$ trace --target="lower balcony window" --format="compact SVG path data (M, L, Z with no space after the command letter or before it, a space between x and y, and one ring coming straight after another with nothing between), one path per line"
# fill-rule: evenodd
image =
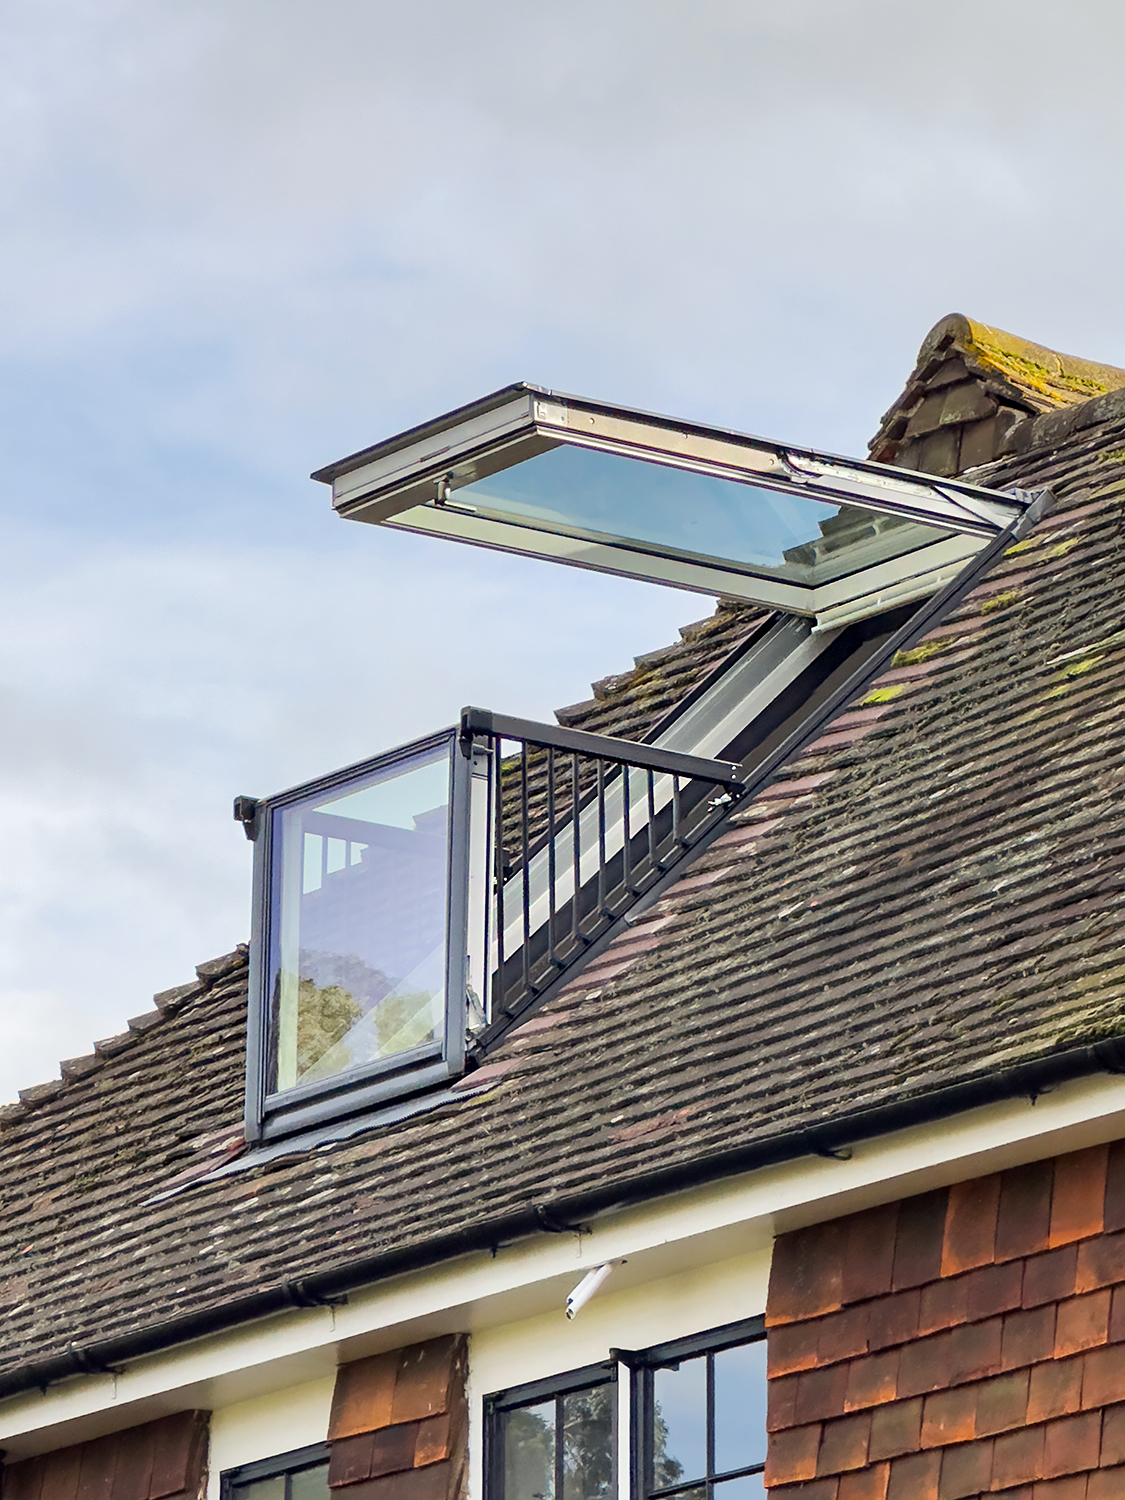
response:
M378 768L347 786L274 810L274 905L279 914L271 950L270 995L272 1044L268 1063L271 1094L331 1079L345 1072L440 1047L444 1025L446 941L446 892L450 799L450 745L445 743L421 750L390 766Z
M337 1113L343 1095L353 1109L400 1090L404 1074L423 1087L460 1071L463 1059L467 940L464 903L455 899L453 870L464 870L468 767L451 730L261 803L257 812L257 888L248 1119L262 1136L298 1128Z

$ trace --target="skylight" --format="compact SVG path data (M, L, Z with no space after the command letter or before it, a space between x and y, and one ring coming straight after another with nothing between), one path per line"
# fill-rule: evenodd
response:
M821 629L924 597L951 579L976 552L1017 517L1031 498L827 455L554 393L520 383L319 470L314 477L332 484L334 507L350 518L756 603L812 618Z

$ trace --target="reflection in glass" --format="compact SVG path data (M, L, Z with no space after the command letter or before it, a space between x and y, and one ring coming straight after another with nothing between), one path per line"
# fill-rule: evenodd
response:
M766 1395L766 1342L762 1340L718 1352L713 1357L714 1377L714 1472L720 1474L764 1462L766 1455L765 1403ZM742 1500L742 1495L731 1491L729 1500Z
M763 1473L740 1476L736 1478L715 1483L712 1489L713 1500L764 1500L766 1493Z
M830 502L564 443L490 476L456 488L451 498L457 507L468 506L485 519L534 525L536 529L603 542L624 542L654 551L765 570L812 585L835 578L940 539L948 532L898 516Z
M681 1361L677 1368L656 1369L653 1373L653 1481L656 1489L707 1476L707 1434L706 1356Z
M329 1500L330 1493L328 1485L328 1468L326 1464L312 1469L303 1470L290 1476L290 1488L287 1500Z
M232 1493L235 1500L286 1500L286 1477L283 1475L272 1478L233 1487Z
M370 774L364 781L273 812L275 908L279 915L271 978L271 1081L274 1092L322 1079L441 1040L444 1009L449 817L450 745L446 743Z
M236 1484L231 1488L232 1500L329 1500L328 1473L327 1462L286 1475L284 1474L244 1484Z
M514 1409L506 1414L504 1422L504 1500L554 1500L555 1436L555 1402L551 1400L539 1405Z
M602 1500L610 1495L613 1476L613 1387L607 1384L571 1393L562 1398L563 1460L562 1486L563 1500Z

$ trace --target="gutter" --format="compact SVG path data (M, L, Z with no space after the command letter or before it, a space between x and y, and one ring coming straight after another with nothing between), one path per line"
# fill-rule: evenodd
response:
M123 1363L291 1310L341 1304L350 1293L393 1276L423 1270L459 1257L487 1251L542 1233L572 1233L587 1220L627 1207L812 1154L847 1160L858 1142L1021 1096L1034 1099L1062 1084L1098 1074L1125 1075L1125 1035L1060 1052L888 1104L858 1110L827 1124L791 1130L698 1160L664 1166L621 1183L536 1204L415 1247L385 1251L344 1266L279 1283L264 1290L139 1331L81 1346L69 1344L65 1352L0 1375L0 1399L37 1389L45 1393L49 1385L77 1375L119 1373Z
M0 1400L79 1375L118 1373L123 1363L291 1310L338 1304L351 1292L390 1277L416 1271L543 1233L570 1233L585 1220L635 1204L812 1154L847 1159L853 1143L1012 1098L1038 1095L1067 1082L1100 1073L1125 1074L1125 1035L1061 1052L881 1106L855 1111L830 1124L792 1130L699 1160L658 1168L621 1184L537 1204L411 1248L390 1250L340 1267L276 1285L223 1304L127 1334L81 1346L69 1343L64 1352L0 1375ZM1050 490L1036 492L1024 512L977 554L956 578L925 604L804 723L758 767L746 787L750 794L761 789L778 769L819 733L836 713L900 651L918 639L969 593L994 562L1055 506ZM627 915L633 920L685 872L686 860L658 882ZM695 858L726 829L723 819L691 852ZM588 951L591 958L628 924L623 919Z

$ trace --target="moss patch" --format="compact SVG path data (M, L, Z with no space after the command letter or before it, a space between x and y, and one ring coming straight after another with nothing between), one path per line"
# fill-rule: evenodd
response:
M1004 591L992 597L981 605L981 613L986 614L1007 609L1017 603L1020 597L1019 589L1012 588Z
M1043 537L1033 535L1005 549L1003 556L1008 557L1020 555L1043 545Z
M949 649L952 642L948 639L925 641L917 647L910 650L897 652L893 658L892 665L897 667L914 665L925 662Z
M866 706L884 703L892 700L901 694L904 690L904 685L896 684L876 689L861 700L860 706Z

